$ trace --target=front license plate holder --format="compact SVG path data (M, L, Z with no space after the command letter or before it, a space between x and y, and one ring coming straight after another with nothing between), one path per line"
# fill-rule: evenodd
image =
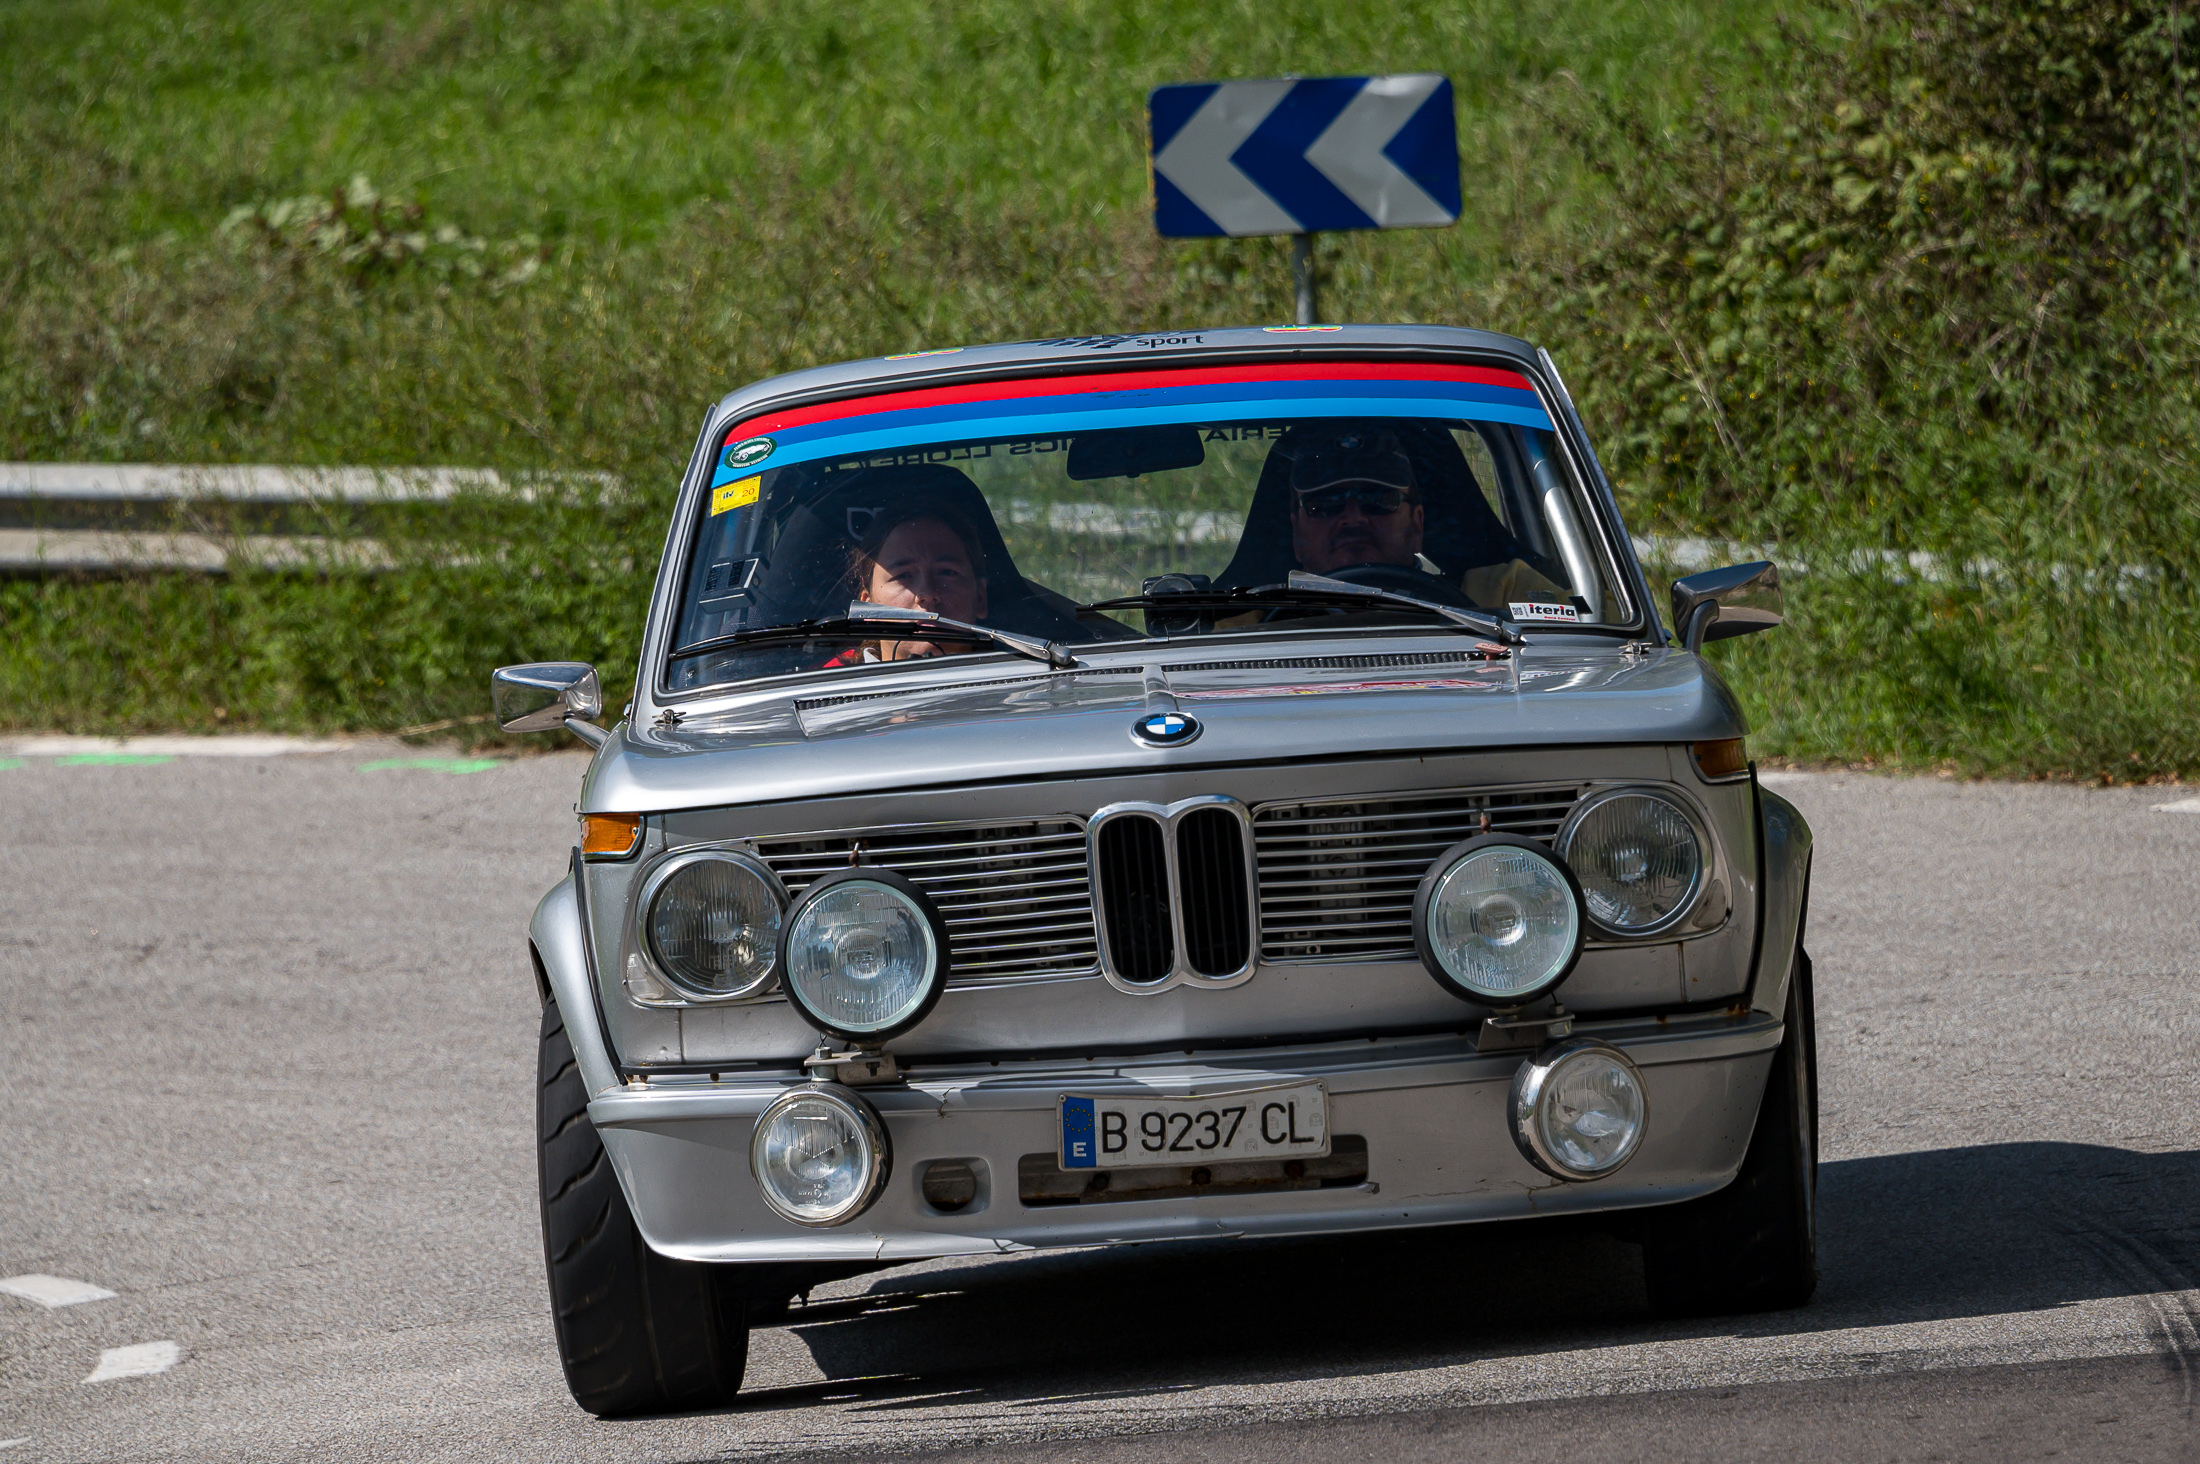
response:
M1215 1094L1183 1097L1139 1094L1061 1095L1058 1099L1058 1163L1063 1170L1087 1170L1320 1157L1330 1153L1326 1088L1312 1081Z

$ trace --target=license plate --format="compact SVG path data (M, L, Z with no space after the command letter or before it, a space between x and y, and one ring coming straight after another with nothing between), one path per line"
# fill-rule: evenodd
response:
M1059 1157L1063 1170L1197 1164L1213 1161L1326 1156L1328 1150L1326 1089L1313 1082L1201 1097L1061 1096L1058 1109Z

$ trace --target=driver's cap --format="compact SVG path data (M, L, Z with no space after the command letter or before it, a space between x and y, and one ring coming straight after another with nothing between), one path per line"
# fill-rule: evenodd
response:
M1392 432L1378 429L1352 429L1325 433L1299 449L1292 466L1290 487L1301 494L1349 482L1367 482L1411 492L1416 485L1409 458Z

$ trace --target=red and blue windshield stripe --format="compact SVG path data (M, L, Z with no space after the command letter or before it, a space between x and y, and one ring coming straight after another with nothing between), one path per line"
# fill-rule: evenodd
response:
M773 445L768 455L729 469L722 458L713 485L777 467L929 444L1058 434L1143 425L1269 421L1325 417L1397 417L1484 421L1550 431L1552 425L1530 382L1518 373L1492 368L1420 363L1289 363L1252 366L1076 374L962 384L866 396L762 415L742 422L723 438L721 447L767 436Z

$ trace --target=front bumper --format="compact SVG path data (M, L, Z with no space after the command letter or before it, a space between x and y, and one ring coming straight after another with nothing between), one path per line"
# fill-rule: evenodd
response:
M1311 1235L1606 1210L1674 1202L1719 1189L1735 1176L1749 1141L1781 1022L1754 1010L1659 1020L1583 1023L1576 1032L1619 1045L1642 1069L1648 1093L1648 1129L1638 1153L1616 1174L1590 1182L1558 1182L1530 1165L1515 1148L1508 1129L1508 1088L1524 1053L1482 1054L1457 1034L1155 1058L920 1067L906 1084L862 1089L890 1132L893 1171L877 1203L844 1227L811 1231L782 1220L764 1205L747 1165L755 1119L797 1076L660 1077L603 1091L589 1106L646 1241L665 1255L701 1261L901 1261L1038 1248L1194 1238ZM1311 1078L1330 1093L1330 1134L1365 1138L1367 1180L1349 1187L1026 1206L1019 1198L1019 1161L1055 1150L1057 1097L1072 1093L1210 1094ZM955 1214L940 1213L924 1202L919 1179L929 1160L977 1160L979 1198Z

